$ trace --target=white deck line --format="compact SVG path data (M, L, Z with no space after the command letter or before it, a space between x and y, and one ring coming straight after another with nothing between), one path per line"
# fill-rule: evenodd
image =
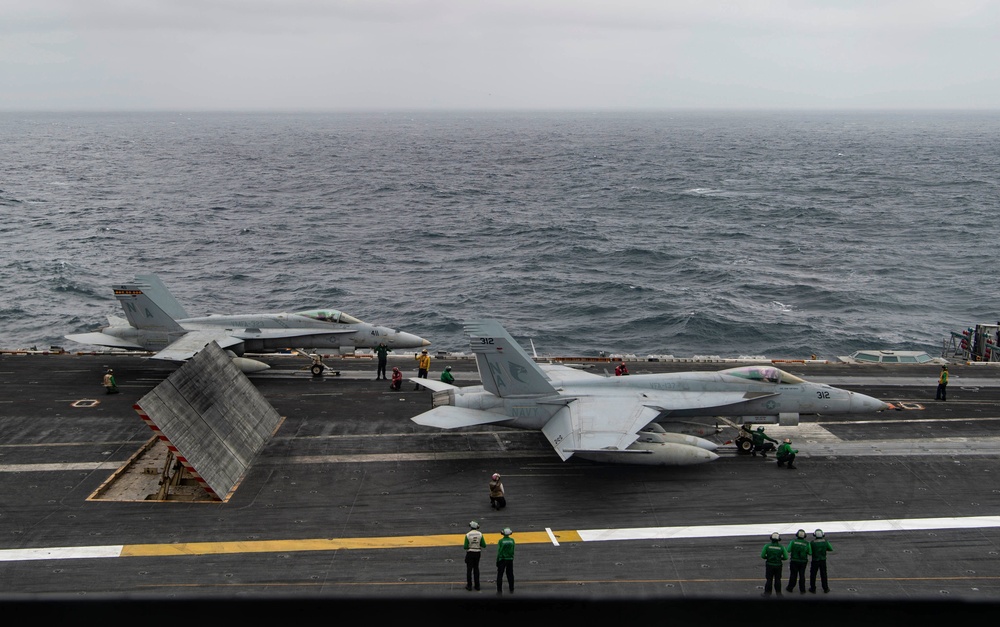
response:
M639 540L758 536L763 539L774 532L793 537L798 529L803 529L810 533L816 529L821 529L826 533L858 533L938 530L994 528L1000 527L1000 516L982 516L978 517L965 517L840 521L811 521L790 523L780 522L761 524L724 525L704 526L579 530L579 535L584 542Z
M0 550L0 562L14 561L56 560L75 559L108 558L116 558L121 556L124 545L64 547L26 549L16 549Z

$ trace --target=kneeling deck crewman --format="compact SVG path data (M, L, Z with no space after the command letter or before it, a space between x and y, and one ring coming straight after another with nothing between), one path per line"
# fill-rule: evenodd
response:
M787 469L795 469L794 462L798 449L791 449L791 441L789 438L785 438L783 443L778 448L776 454L778 467L784 467L787 462Z
M763 426L758 426L755 432L750 433L753 445L752 454L755 457L759 452L762 457L767 457L766 453L773 449L777 440L766 435Z

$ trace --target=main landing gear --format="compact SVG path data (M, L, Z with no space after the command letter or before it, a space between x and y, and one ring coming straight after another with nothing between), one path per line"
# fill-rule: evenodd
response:
M328 369L326 365L322 361L321 355L315 354L309 355L311 356L313 362L310 368L313 377L318 377L323 376ZM331 371L332 376L340 376L340 371Z
M736 445L738 454L749 454L753 452L754 446L751 438L745 436L741 433L734 441Z

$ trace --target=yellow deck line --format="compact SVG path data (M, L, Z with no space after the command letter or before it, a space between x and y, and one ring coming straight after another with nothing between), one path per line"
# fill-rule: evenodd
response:
M338 550L449 547L462 546L464 537L461 533L445 535L320 539L177 543L173 544L146 544L124 545L120 555L124 557L151 556L175 556L242 553L322 551ZM546 531L534 532L520 532L513 535L517 544L552 544L552 539ZM553 534L559 543L583 541L577 531L554 531ZM488 546L494 545L500 540L501 534L484 534Z
M636 541L746 537L764 538L773 532L793 534L797 528L808 529L822 528L828 533L859 533L1000 528L1000 516L972 516L935 518L844 521L809 521L697 526L632 528L553 531L547 528L542 531L514 532L514 539L519 544L548 544L555 547L568 542L581 543L620 541ZM459 547L463 545L463 532L442 535L315 539L171 543L16 549L0 549L0 562L57 559L103 558L150 556L187 556L223 554L381 549ZM485 534L487 546L495 545L502 536L498 533Z

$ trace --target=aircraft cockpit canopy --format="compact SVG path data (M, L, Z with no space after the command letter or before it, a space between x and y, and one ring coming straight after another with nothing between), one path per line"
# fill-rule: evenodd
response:
M362 321L346 313L337 310L329 309L319 309L297 312L296 315L314 319L319 321L340 324L360 324Z
M797 384L805 382L802 379L773 366L743 366L722 371L725 374L750 380L767 383Z

